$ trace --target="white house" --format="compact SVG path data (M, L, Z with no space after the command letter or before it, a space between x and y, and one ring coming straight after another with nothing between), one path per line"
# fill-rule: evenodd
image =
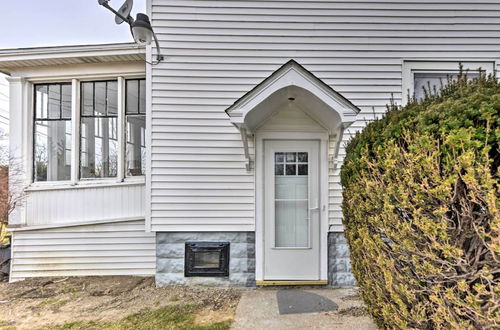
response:
M12 185L24 191L24 200L10 217L10 228L13 233L11 281L37 276L121 275L155 275L158 285L178 284L259 285L288 283L345 286L354 284L342 223L342 191L338 178L348 137L385 111L391 97L400 104L405 102L409 93L421 97L423 85L436 85L449 74L456 74L460 62L467 69L494 72L500 57L500 2L496 0L469 1L463 0L417 1L394 0L273 1L150 0L147 8L166 60L151 66L155 48L140 49L133 44L115 44L0 50L0 70L10 76L10 149L14 161L23 171L13 171Z

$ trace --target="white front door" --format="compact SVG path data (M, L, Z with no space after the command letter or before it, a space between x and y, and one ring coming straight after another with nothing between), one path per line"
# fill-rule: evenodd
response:
M320 244L319 147L320 142L315 140L265 140L264 145L264 280L320 280Z

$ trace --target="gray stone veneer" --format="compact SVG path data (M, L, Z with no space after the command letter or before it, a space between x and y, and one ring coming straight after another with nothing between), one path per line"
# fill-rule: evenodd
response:
M156 286L179 285L237 286L255 286L255 233L251 232L158 232L156 235ZM230 252L229 277L184 277L184 265L185 241L226 241L230 242Z
M351 267L349 251L347 241L343 233L337 232L330 232L328 235L328 277L329 285L335 287L351 287L356 285L355 279L351 271Z

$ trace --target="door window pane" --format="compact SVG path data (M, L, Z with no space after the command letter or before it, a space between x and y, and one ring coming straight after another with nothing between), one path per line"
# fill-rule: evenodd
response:
M286 175L288 176L292 175L296 175L296 165L294 164L286 164Z
M308 247L309 243L309 209L307 161L307 152L296 153L289 152L287 153L275 153L275 239L275 246L291 248ZM299 158L299 153L301 162L298 162ZM282 159L281 155L286 155ZM283 165L286 170L283 171Z
M308 175L308 165L306 164L298 164L298 173L296 174L301 175Z
M286 162L295 162L296 158L296 153L294 152L287 152L286 155Z
M284 164L275 164L275 175L284 175Z
M71 170L71 138L72 134L71 129L71 85L67 83L57 83L53 84L44 84L35 86L35 99L34 142L33 152L34 164L34 182L70 180Z

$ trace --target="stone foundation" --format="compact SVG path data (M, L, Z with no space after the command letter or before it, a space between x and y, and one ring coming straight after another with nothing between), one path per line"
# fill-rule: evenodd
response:
M156 237L156 286L179 285L196 285L219 286L255 286L255 232L202 232L198 233L192 232L157 232ZM184 263L185 245L186 241L225 241L230 242L229 277L184 277Z
M255 232L203 232L199 233L185 232L158 232L156 236L156 286L179 285L235 286L255 286ZM186 241L226 241L230 243L229 277L184 277L184 258ZM348 245L343 233L331 232L328 235L328 277L329 285L333 287L351 287L357 285L351 271L351 266Z
M328 235L328 277L329 285L333 287L351 287L356 285L355 279L351 271L351 267L349 251L347 241L343 233L337 232L330 232Z

